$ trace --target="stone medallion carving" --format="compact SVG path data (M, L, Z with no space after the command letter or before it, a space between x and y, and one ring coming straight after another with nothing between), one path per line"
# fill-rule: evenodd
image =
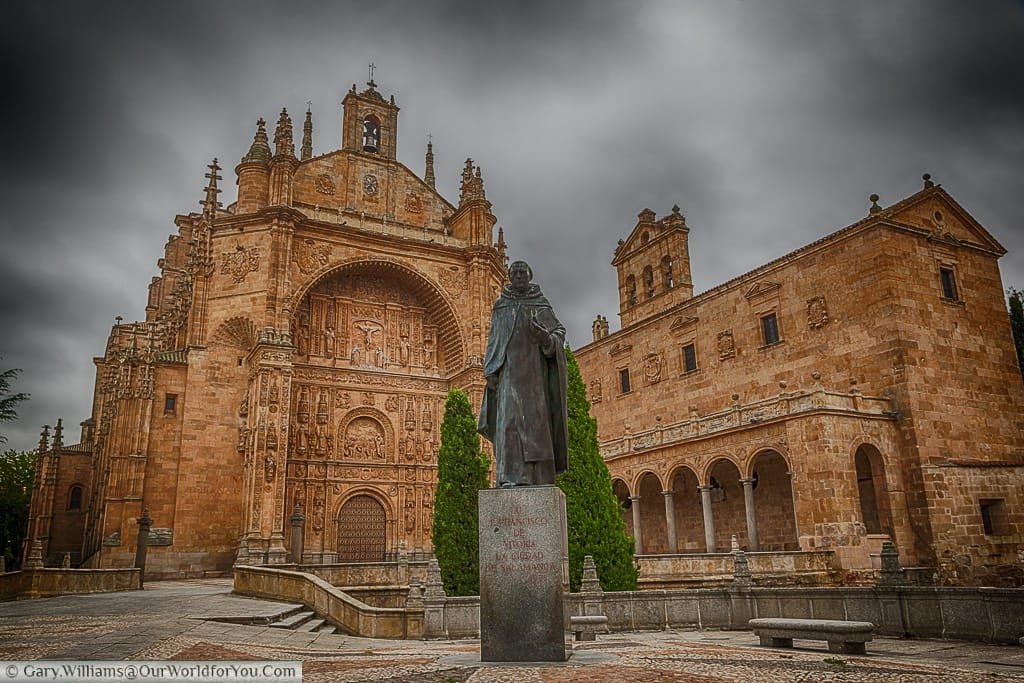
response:
M645 381L649 384L653 384L659 382L662 376L662 362L659 354L654 352L649 352L645 358L643 368Z
M734 357L736 354L735 344L731 330L727 330L718 334L717 340L719 357L723 360Z
M300 271L304 274L310 274L327 265L330 257L330 250L328 246L321 244L317 244L313 239L304 239L299 245L296 255L296 260Z
M334 195L336 191L335 183L329 174L324 173L317 176L315 183L315 188L317 192L327 195Z
M814 329L820 328L827 324L829 320L824 296L817 296L807 300L807 321L809 328Z
M592 405L601 402L602 398L602 384L600 379L595 379L590 382L590 398Z
M453 267L450 269L441 271L439 277L442 285L446 292L453 298L457 297L465 290L467 283L467 273L457 268Z
M421 213L423 209L423 204L419 195L413 192L408 192L405 199L405 209L412 213Z
M230 274L236 284L244 281L249 272L253 272L259 270L259 247L253 247L247 248L238 244L236 251L222 253L221 274Z
M379 190L379 185L377 177L369 173L363 176L363 186L364 194L371 197L376 196Z

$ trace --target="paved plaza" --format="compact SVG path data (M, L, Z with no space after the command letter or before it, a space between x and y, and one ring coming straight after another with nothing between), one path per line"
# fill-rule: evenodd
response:
M973 681L1024 680L1024 648L1014 645L986 645L950 641L879 638L868 644L867 656L828 654L825 643L799 642L794 650L762 649L751 632L723 631L671 631L611 634L578 648L566 664L510 665L480 665L477 641L401 641L359 638L326 632L292 630L224 621L268 621L298 606L232 595L230 579L152 582L142 591L72 596L0 603L0 658L11 660L57 659L208 660L302 660L305 683L333 681L414 681L443 682L667 681L693 683L728 681L875 681L968 683Z

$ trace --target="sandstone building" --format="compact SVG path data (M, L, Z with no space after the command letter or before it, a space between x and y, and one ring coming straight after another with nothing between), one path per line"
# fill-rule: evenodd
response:
M396 159L399 108L370 84L344 95L340 149L314 156L312 119L307 112L297 156L290 116L282 110L270 141L261 118L250 149L236 166L237 201L221 208L218 164L211 164L201 212L179 215L150 287L144 321L115 324L97 365L93 407L78 444L66 446L62 424L41 437L28 537L42 542L47 562L100 567L131 566L143 508L152 518L147 576L157 579L227 571L234 562L275 564L290 560L292 514L300 512L304 562L378 561L402 552L428 554L440 423L447 389L462 386L479 406L489 310L505 278L505 244L484 191L480 169L466 161L457 206L436 193L431 145L422 178ZM661 219L647 209L613 256L619 279L621 329L611 335L605 317L594 322L594 341L576 352L625 518L643 558L678 558L728 550L733 536L747 550L775 551L788 562L824 549L838 566L852 572L870 568L884 540L893 540L905 565L928 566L948 581L1020 582L1024 534L1024 398L996 261L1005 251L946 191L926 180L925 189L886 209L874 204L864 220L694 297L686 221L677 208Z
M609 335L606 317L594 321L594 341L577 351L606 459L639 555L729 551L733 535L744 549L766 551L831 550L842 569L869 569L884 540L893 540L905 565L933 567L939 581L1021 583L1024 546L1024 391L1011 336L997 260L1006 250L945 191L926 176L923 190L883 210L875 196L865 219L694 297L686 221L677 208L661 219L645 208L629 236L615 250L622 329Z
M97 357L93 416L83 424L81 444L65 449L62 428L42 438L29 533L42 541L49 563L70 552L75 565L130 566L134 558L138 518L146 507L153 521L148 559L149 575L170 577L228 570L234 562L277 563L287 561L291 516L297 508L304 514L304 560L317 562L380 560L399 549L428 553L440 423L446 392L455 385L478 395L489 310L505 277L504 242L492 238L494 224L479 168L467 159L457 206L437 193L430 144L423 178L395 159L399 106L379 93L372 81L360 93L354 87L344 96L340 149L313 156L311 114L306 114L299 155L295 154L291 118L282 110L270 142L261 118L251 148L236 167L238 200L224 209L217 203L219 166L211 164L201 213L180 214L151 284L144 322L115 324L102 357Z

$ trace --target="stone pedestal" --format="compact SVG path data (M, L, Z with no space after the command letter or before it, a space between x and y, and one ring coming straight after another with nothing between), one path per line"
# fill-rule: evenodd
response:
M523 662L530 661L561 662L567 659L568 620L562 603L568 580L568 546L564 495L555 485L483 490L479 492L480 606L481 662Z

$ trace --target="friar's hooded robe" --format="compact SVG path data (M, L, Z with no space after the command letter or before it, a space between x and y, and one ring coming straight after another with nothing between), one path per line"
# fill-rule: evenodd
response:
M484 391L477 431L494 444L498 485L554 484L554 475L567 468L567 376L564 349L565 331L537 284L531 284L523 294L506 285L493 307L483 373L498 380ZM530 329L534 320L543 327L548 338L538 341Z

